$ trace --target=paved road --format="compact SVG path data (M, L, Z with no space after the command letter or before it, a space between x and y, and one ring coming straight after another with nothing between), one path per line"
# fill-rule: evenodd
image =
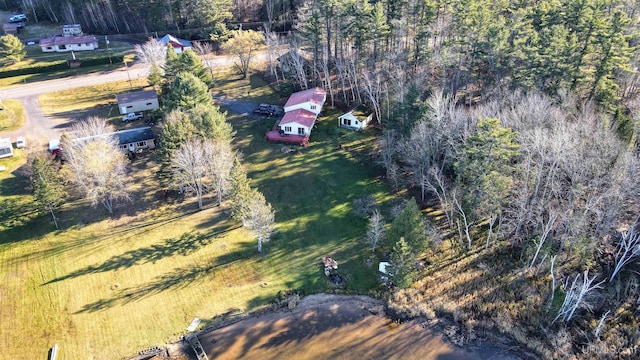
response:
M2 137L11 137L13 142L17 136L25 136L29 147L37 145L46 145L49 139L58 137L65 126L65 121L59 121L47 116L41 111L37 99L40 95L51 92L80 88L108 82L123 81L147 76L149 67L144 64L134 64L127 68L123 67L110 71L99 73L82 75L52 80L9 86L11 87L0 88L0 99L15 99L21 101L25 108L26 118L25 124L20 130L0 133ZM211 68L233 65L235 58L227 56L217 56L209 58L206 62ZM255 61L263 61L267 54L261 53L255 56Z
M90 86L106 82L119 81L147 76L147 67L141 64L135 64L127 69L123 67L112 71L57 79L11 86L0 89L0 99L13 99L21 101L25 109L25 123L22 128L14 131L0 133L2 137L9 137L14 141L17 136L25 136L29 148L46 145L50 139L59 137L66 122L44 115L38 103L38 97L46 93Z

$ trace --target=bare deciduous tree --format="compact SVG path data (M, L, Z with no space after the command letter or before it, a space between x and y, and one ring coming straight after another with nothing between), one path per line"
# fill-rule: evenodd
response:
M72 180L81 190L86 198L94 207L98 204L102 204L112 214L114 201L123 200L129 200L129 194L127 189L128 179L126 172L127 161L125 156L119 149L119 144L111 127L107 125L105 120L97 117L90 117L85 121L74 124L71 131L73 137L63 137L62 154L72 175Z
M258 252L262 254L263 243L268 242L275 229L275 214L270 204L266 202L263 194L257 191L254 192L253 200L249 208L249 215L247 219L247 224L257 238L258 242Z
M203 148L206 166L206 174L213 183L212 188L216 191L218 207L221 204L223 195L228 191L230 184L230 175L236 158L236 154L229 143L223 140L207 140L202 144Z
M381 107L383 91L383 78L382 74L378 71L374 73L370 73L369 71L363 70L361 74L363 82L363 89L366 96L367 102L369 106L373 109L376 119L378 123L382 124L382 111Z
M376 252L375 251L377 244L383 240L385 233L385 227L384 220L377 208L369 218L369 222L366 237L367 242L372 246L372 252Z
M548 219L546 223L542 223L542 231L540 237L537 241L533 241L536 246L536 250L532 260L529 266L529 270L533 267L542 248L550 233L553 229L556 224L556 221L558 217L558 213L552 212L548 215Z
M198 55L202 57L203 56L208 54L212 52L213 48L213 46L211 42L205 41L195 41L193 42L192 43L192 48L196 53Z
M195 193L198 203L198 209L203 209L202 200L203 194L206 190L204 181L206 174L207 164L202 147L202 142L197 139L188 139L181 147L175 151L171 160L173 176L175 181L182 191L185 190Z
M640 227L640 218L638 218L627 231L622 234L618 246L618 250L616 254L616 262L614 270L609 281L612 282L616 276L627 264L640 255L640 233L637 228Z
M380 157L380 162L385 169L387 179L392 182L397 189L397 176L394 176L394 170L396 155L398 152L398 137L394 129L383 130L383 135L380 139L378 148Z
M149 40L142 44L138 44L134 47L137 57L144 63L151 65L155 65L159 68L163 67L166 55L165 46L158 40L154 38L149 38Z
M290 41L289 46L289 50L284 58L286 61L286 66L290 72L292 72L295 81L301 89L305 90L309 87L308 83L307 76L305 69L306 60L303 56L298 44L297 38L293 36Z
M461 205L456 196L455 191L452 195L453 205L455 206L455 210L463 221L464 229L464 233L467 241L467 245L468 249L471 249L472 243L472 238L470 234L470 229L474 224L469 218L466 213L464 209ZM458 223L459 233L462 234L462 229L459 222Z
M278 68L278 62L280 43L277 33L270 31L266 25L265 28L265 41L267 53L267 57L268 67L271 74L275 79L279 83ZM273 2L274 0L269 1Z
M420 121L412 128L410 136L401 143L399 151L404 162L409 165L409 172L413 177L413 183L420 186L421 194L421 200L424 201L426 192L428 171L432 168L438 149L435 148L434 140L436 140L433 136L432 130L426 121Z
M558 312L557 316L553 319L552 324L559 319L566 323L572 319L578 309L583 308L591 311L592 304L588 300L589 293L596 289L602 288L601 286L606 280L593 284L598 275L595 275L589 279L588 270L585 270L581 277L581 274L576 275L569 287L565 286L566 296Z

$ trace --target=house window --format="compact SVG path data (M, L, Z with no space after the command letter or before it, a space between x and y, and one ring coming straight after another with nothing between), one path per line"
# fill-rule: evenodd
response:
M153 103L150 102L146 103L146 106L151 106L152 104Z
M53 48L49 46L45 48L48 50L52 50Z
M130 105L126 107L128 109L133 107L134 106Z
M351 126L351 119L343 119L343 124L349 126Z
M310 108L314 110L316 109L316 105L311 105L311 107Z
M301 135L305 135L305 128L298 128L298 134Z
M146 146L146 141L141 141L143 142L139 142L136 144L140 147L142 147Z
M127 145L121 145L121 149L127 149Z
M284 128L285 132L291 132L292 130L291 126L285 126Z

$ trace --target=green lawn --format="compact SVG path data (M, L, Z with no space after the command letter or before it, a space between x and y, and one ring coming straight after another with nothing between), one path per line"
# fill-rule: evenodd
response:
M47 215L38 216L26 187L28 183L22 172L25 160L19 156L0 163L9 167L0 177L0 315L3 320L0 329L0 358L21 359L44 358L50 347L58 343L62 359L116 359L135 354L141 349L178 340L194 316L203 319L205 324L212 322L215 316L233 309L247 310L272 301L281 290L292 289L307 293L334 289L322 273L320 258L332 255L339 263L342 274L348 279L345 290L364 292L378 287L374 269L364 265L370 251L362 240L367 222L350 214L352 199L371 194L383 203L392 198L385 187L373 177L374 172L367 158L371 134L346 132L335 128L335 117L327 114L311 137L311 146L284 153L285 145L266 143L263 132L272 125L262 121L229 116L237 132L237 143L254 184L275 207L278 232L265 247L264 255L257 255L255 240L236 222L228 219L228 209L215 207L213 199L207 199L205 211L196 212L195 201L163 196L153 174L156 165L152 156L137 158L132 164L132 203L120 205L112 218L102 208L92 209L84 201L75 200L64 206L59 213L62 230L56 231ZM350 151L336 150L338 142L345 145Z
M0 78L0 87L4 87L18 84L35 82L93 73L113 70L124 66L123 62L115 62L112 64L89 66L81 66L77 68L70 68L59 71L23 75L6 78ZM71 53L43 53L40 47L37 45L26 45L27 55L21 62L13 64L7 64L2 70L8 70L19 69L34 66L43 66L55 62L64 61L72 59ZM87 60L104 57L110 54L113 56L120 56L125 55L131 62L133 49L131 44L123 42L117 42L111 41L109 50L106 49L106 43L103 41L99 41L99 49L92 51L75 52L76 58L80 60Z
M60 116L65 117L69 113L87 112L93 115L102 117L112 121L113 125L119 128L127 125L122 123L120 114L117 107L116 99L116 95L138 90L151 89L145 77L128 81L121 81L105 83L99 85L86 87L82 88L82 92L75 89L54 92L41 95L38 99L39 104L43 112L50 116Z
M24 113L24 109L21 102L16 100L4 100L0 99L0 132L11 131L19 129L24 124L25 118Z

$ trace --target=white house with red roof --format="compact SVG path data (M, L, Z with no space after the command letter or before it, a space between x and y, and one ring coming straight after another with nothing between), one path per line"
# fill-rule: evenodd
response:
M306 135L310 135L312 129L315 123L317 116L316 114L305 109L297 109L286 112L278 124L281 133L289 135L292 134L305 136Z
M287 112L299 109L304 109L318 115L321 111L322 107L326 101L326 92L322 89L318 87L294 93L290 96L284 107L284 111Z
M98 48L98 41L94 35L70 36L53 35L40 40L39 45L43 52L57 52L80 51L94 50Z
M274 142L282 142L307 146L309 137L317 119L326 100L326 92L320 88L315 88L298 92L292 94L284 106L285 113L283 117L274 128L266 133L267 140Z

